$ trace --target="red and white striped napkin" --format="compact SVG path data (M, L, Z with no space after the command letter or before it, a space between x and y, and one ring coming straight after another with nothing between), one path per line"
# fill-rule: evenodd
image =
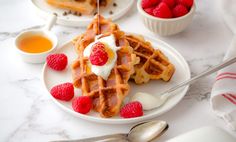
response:
M227 126L233 130L236 130L236 63L233 64L219 71L212 89L211 98L210 102L213 110L216 114L216 115L220 117L226 122ZM223 17L226 24L229 28L234 34L234 36L230 45L230 46L225 55L224 60L231 58L236 56L236 5L236 1L234 0L221 0L221 2L223 13Z

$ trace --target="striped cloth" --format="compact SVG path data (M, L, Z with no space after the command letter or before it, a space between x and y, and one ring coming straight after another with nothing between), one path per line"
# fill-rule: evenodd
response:
M214 112L220 117L224 119L228 127L232 129L232 130L236 130L236 63L233 64L219 71L212 89L211 98L211 105L213 109ZM235 36L228 51L225 56L225 59L236 56L236 36Z
M227 126L233 130L236 130L236 63L233 64L219 71L212 89L211 95L211 99L210 100L212 108L216 115L220 117L226 122ZM231 43L229 48L226 53L224 59L225 60L236 56L236 4L236 0L220 0L221 4L223 13L223 18L225 22L228 27L232 32L234 36Z
M220 117L226 121L227 126L233 130L236 130L236 63L233 64L219 71L212 89L211 98L211 105L213 109L214 112ZM231 57L235 57L236 55L236 36L235 36L226 54L224 59L227 59Z

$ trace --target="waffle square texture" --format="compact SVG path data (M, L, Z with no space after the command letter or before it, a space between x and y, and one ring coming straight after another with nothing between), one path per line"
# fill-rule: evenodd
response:
M130 77L134 72L134 65L136 58L135 54L133 54L133 49L129 45L128 41L125 38L124 32L120 31L118 26L110 21L102 17L97 15L87 29L86 32L74 39L74 43L76 51L78 54L78 59L76 59L72 65L72 70L73 82L74 86L82 90L82 95L90 96L92 100L93 104L93 109L98 112L99 112L101 117L111 117L117 115L119 112L124 99L129 92L130 88L128 81ZM95 36L102 34L101 38L102 37L107 36L113 34L116 40L116 44L121 48L117 52L117 56L118 56L116 64L112 70L107 80L102 79L102 77L98 76L92 72L89 67L87 62L89 61L88 57L84 57L83 54L84 49L92 42L95 40ZM98 28L98 21L100 26Z
M135 70L135 73L130 77L134 79L135 83L140 84L149 82L149 80L157 80L161 79L165 81L169 81L174 73L175 69L174 65L170 62L166 56L158 49L154 49L151 44L151 43L147 41L141 36L130 35L126 35L126 38L129 43L129 44L133 49L134 54L140 59L139 63L134 66Z

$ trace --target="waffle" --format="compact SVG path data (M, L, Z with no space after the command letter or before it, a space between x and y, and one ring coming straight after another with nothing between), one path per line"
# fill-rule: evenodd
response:
M65 9L72 10L70 11L78 12L84 14L91 14L96 9L97 1L98 0L46 0L48 4L49 4L53 6ZM106 6L112 1L110 0L100 0L99 3L100 1L99 5L102 6Z
M108 20L107 20L102 17L99 18L100 27L98 29L98 15L92 22L88 27L86 32L75 39L73 41L76 50L78 54L78 59L76 59L72 65L72 70L73 82L74 86L82 90L82 95L90 96L93 102L93 109L98 112L99 112L101 117L111 117L119 113L121 105L124 99L130 90L130 86L128 85L128 81L133 73L134 69L135 54L133 54L133 49L129 45L124 36L124 32L120 31L117 25ZM98 76L91 72L87 63L89 58L83 56L83 52L87 45L94 41L95 36L101 34L104 36L108 36L112 34L114 35L116 40L116 44L122 48L116 52L118 57L115 67L112 70L107 80L102 79L102 77Z
M145 41L143 37L142 36L130 35L126 35L126 37L136 56L140 58L140 62L134 66L135 70L135 73L130 77L134 79L135 83L139 84L146 83L150 80L154 79L155 80L161 79L165 81L169 81L171 78L175 70L174 65L170 63L170 62L166 56L159 50L152 47L151 43Z

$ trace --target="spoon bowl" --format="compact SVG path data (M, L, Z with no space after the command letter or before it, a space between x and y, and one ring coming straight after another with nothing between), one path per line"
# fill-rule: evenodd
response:
M130 101L133 102L133 101L137 101L141 103L144 110L149 110L160 107L163 103L164 104L167 98L168 97L157 95L156 96L146 93L143 92L139 92L134 95L132 97Z
M156 121L145 122L143 123L138 124L133 127L132 128L128 134L127 138L128 138L129 141L134 142L139 142L150 141L155 139L161 136L167 130L169 126L168 125L165 121L156 120Z

